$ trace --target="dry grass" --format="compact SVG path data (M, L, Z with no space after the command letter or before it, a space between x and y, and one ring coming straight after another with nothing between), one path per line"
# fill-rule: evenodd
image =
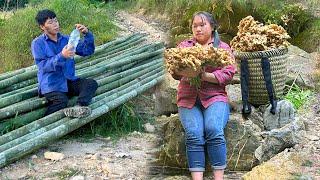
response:
M316 66L316 70L314 71L314 75L316 87L317 92L320 92L320 53L318 53L316 57L315 56L316 60L316 63L317 61Z
M6 19L11 17L14 13L11 11L5 12L7 11L0 11L0 19Z

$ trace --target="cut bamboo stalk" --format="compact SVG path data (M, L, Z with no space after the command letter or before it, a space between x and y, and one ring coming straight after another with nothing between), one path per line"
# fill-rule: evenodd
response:
M37 109L45 106L46 102L45 98L32 98L29 100L24 101L14 104L13 104L4 108L0 109L0 120L3 119L9 118L15 115L27 112L33 109ZM117 87L118 85L127 81L129 81L139 75L145 73L145 71L135 73L135 74L126 78L120 79L122 77L126 74L126 71L119 75L118 78L119 80L113 82L111 83L113 84L108 84L98 88L96 94L99 94L104 92L108 90L112 87L113 88ZM112 77L108 77L100 81L105 83L112 82L109 79L116 80L115 76L110 76ZM161 66L162 61L161 59L157 61L159 62L158 66ZM150 68L154 68L154 66L150 66ZM144 66L147 67L147 65ZM151 64L153 63L152 61Z
M14 161L29 153L30 153L56 139L61 137L78 128L86 124L96 118L106 113L136 96L141 93L157 84L157 83L163 79L163 76L162 76L144 85L142 85L138 88L124 95L117 98L112 101L107 102L102 106L93 110L91 115L85 118L77 119L79 118L70 119L65 123L38 136L28 141L22 143L18 145L0 153L0 167L2 167L9 163Z
M15 139L7 143L0 146L0 152L4 151L8 149L18 145L22 143L40 135L64 123L69 119L71 118L63 118L46 126L44 126L21 137ZM105 102L108 102L129 92L133 91L141 86L142 86L162 75L163 75L163 71L162 73L155 74L144 79L143 81L135 80L136 82L132 85L121 91L116 92L110 96L104 98L99 101L96 102L91 104L90 107L93 109L98 108L104 105Z

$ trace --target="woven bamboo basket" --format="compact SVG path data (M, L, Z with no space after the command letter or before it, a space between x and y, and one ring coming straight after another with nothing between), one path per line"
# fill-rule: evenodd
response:
M269 100L265 82L264 79L261 66L261 57L268 57L270 62L270 66L272 82L275 93L278 100L283 96L284 91L286 74L287 72L286 65L288 49L286 48L282 49L274 49L266 51L246 52L235 52L235 56L239 63L241 59L247 59L249 68L249 102L253 105L259 105L268 104Z

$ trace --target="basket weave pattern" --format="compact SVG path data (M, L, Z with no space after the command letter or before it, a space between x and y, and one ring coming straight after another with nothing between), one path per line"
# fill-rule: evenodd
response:
M286 67L287 55L288 49L273 49L273 50L253 52L236 52L235 55L236 59L240 62L241 59L248 59L249 75L249 102L254 105L259 105L268 104L269 100L265 82L261 66L261 57L268 57L270 62L270 67L272 82L275 94L277 99L282 98L285 85L286 71L287 73Z

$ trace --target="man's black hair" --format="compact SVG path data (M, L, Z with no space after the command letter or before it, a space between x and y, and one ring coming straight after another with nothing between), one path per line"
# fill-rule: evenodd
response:
M53 11L46 9L42 10L38 11L38 12L35 18L38 24L40 25L44 25L47 19L52 19L56 17L56 15Z

